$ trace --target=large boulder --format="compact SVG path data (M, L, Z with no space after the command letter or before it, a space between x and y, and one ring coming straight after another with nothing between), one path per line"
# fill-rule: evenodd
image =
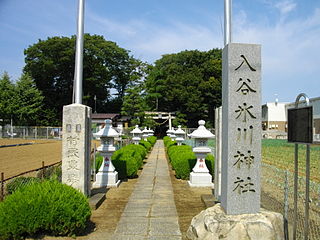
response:
M284 239L283 221L283 217L280 213L272 212L262 209L261 209L259 213L253 214L230 215L226 215L220 204L214 206L206 209L193 218L187 233L188 239L197 240L239 240L280 240Z

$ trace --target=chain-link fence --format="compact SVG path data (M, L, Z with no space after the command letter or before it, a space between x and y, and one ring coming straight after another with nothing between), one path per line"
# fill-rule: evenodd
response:
M60 139L62 136L62 128L60 127L40 127L36 126L32 127L24 126L13 126L8 125L4 126L0 126L0 138L11 138L32 139Z
M0 176L1 177L0 182L0 201L2 201L5 197L7 195L12 193L18 189L31 183L40 181L43 179L55 179L61 182L61 177L62 173L61 168L61 161L59 162L48 165L44 165L46 164L42 161L42 167L24 172L19 174L18 175L7 178L5 177L5 173L2 172Z
M288 224L289 239L292 239L293 224L294 218L294 173L286 170L280 169L272 165L262 163L262 177L261 201L262 207L268 210L282 213L287 218ZM320 184L316 182L310 181L309 216L309 240L320 240ZM306 181L304 177L299 176L298 181L298 207L297 230L297 239L304 239L304 234L306 230L304 223L305 221L305 191Z

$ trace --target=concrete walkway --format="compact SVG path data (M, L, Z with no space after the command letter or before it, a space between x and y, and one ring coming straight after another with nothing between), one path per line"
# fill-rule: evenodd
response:
M170 178L169 171L164 148L163 141L158 140L155 145L143 169L138 181L121 217L112 239L117 240L138 240L142 239L165 240L176 240L181 239L181 233L179 228L178 219L174 198L173 190Z

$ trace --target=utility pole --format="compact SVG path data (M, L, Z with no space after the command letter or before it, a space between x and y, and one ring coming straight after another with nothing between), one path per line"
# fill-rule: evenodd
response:
M224 0L224 45L226 45L232 42L232 0Z
M75 94L74 99L74 103L81 104L82 104L82 98L83 92L82 94L83 82L83 48L84 36L83 38L84 32L84 0L79 0L78 5L78 11L77 28L76 49L75 65L74 84L74 92Z

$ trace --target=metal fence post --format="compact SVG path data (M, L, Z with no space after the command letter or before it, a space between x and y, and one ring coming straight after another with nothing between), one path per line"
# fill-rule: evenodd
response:
M309 199L310 181L310 144L307 144L306 147L306 184L305 203L305 220L304 227L305 229L304 234L304 239L307 240L308 240L309 230Z
M1 172L1 192L0 201L3 201L4 197L4 174L5 173Z
M42 169L41 178L44 179L45 171L45 165L43 160L42 163Z
M296 240L297 221L297 217L298 213L297 212L298 194L298 144L295 144L295 152L294 167L295 171L294 169L294 214L293 231L293 240Z
M93 173L94 177L93 175L93 180L96 181L96 143L94 143L94 149L93 164Z
M285 177L284 198L284 236L285 240L289 240L288 227L288 190L289 186L288 181L288 172L286 169L285 173Z

